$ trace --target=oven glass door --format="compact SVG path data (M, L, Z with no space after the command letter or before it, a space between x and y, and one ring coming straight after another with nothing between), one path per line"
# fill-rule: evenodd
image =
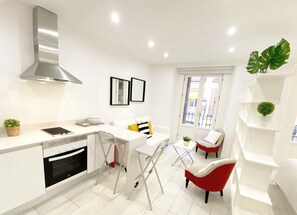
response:
M87 170L87 147L83 147L78 149L77 149L49 157L45 158L44 159L45 179L46 187L48 187L61 181L77 174L86 170Z

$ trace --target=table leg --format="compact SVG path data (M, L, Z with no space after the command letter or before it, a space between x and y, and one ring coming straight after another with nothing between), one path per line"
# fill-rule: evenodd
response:
M183 164L185 167L186 168L188 167L186 165L182 158L185 153L181 154L182 155L179 154L177 149L176 149L174 145L173 146L173 147L176 152L178 156L178 157L174 163L173 162L172 166L179 160L181 160Z

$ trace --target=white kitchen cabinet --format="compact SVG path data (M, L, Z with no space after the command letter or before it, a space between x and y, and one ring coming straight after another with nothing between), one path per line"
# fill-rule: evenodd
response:
M103 166L104 156L100 143L99 137L98 134L90 134L92 135L88 135L88 157L87 172L90 173L102 167ZM112 148L108 156L108 160L109 162L113 162L114 160L114 149ZM104 146L106 153L108 149L108 148L107 144L106 146Z
M0 154L0 214L12 209L25 203L45 193L45 187L44 172L42 150L42 145L29 148L19 150L2 154Z
M88 146L88 153L87 168L87 172L90 173L96 170L96 135L94 134L87 136Z
M238 160L233 176L231 189L232 191L232 206L233 214L269 214L267 205L273 205L267 191L273 175L273 173L278 166L274 158L284 115L284 111L288 95L288 91L291 80L291 75L279 73L273 73L271 74L260 74L248 85L247 94L247 99L241 102L236 123L231 156ZM263 101L272 101L275 105L275 109L271 116L262 117L257 111L257 105Z

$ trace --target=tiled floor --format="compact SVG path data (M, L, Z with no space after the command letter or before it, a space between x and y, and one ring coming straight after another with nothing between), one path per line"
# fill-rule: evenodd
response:
M95 185L96 177L91 178L75 186L63 193L45 202L44 202L25 212L21 215L88 215L126 215L143 214L147 215L151 214L184 215L192 215L196 214L203 215L231 215L231 209L230 188L227 184L222 198L219 193L210 193L208 205L204 203L204 198L205 192L190 183L186 190L184 183L185 182L183 165L179 162L172 166L171 165L176 158L176 154L169 145L164 152L157 166L164 189L164 194L161 193L155 174L153 173L148 180L150 193L153 207L152 212L149 208L144 186L140 185L134 190L133 194L129 200L125 197L124 193L125 173L121 173L121 177L118 186L118 192L113 196L113 188L115 180L115 171L113 170L111 175L107 172L102 176L99 184ZM275 205L269 209L273 215L288 214L285 208L285 204L273 188L269 192L273 193ZM191 152L196 164L208 163L214 160L214 156L210 155L206 161L204 155L201 151L197 153ZM190 165L190 160L186 158L185 159Z

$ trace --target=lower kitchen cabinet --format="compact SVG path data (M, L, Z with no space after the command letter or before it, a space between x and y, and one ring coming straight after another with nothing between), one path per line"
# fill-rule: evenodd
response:
M102 167L103 165L104 160L104 156L99 138L98 134L90 134L92 135L88 135L88 168L87 172L90 173ZM108 156L108 162L113 162L114 160L114 149L112 148ZM107 145L105 146L104 147L106 153L108 149L108 145Z
M25 203L45 193L45 185L43 164L42 147L41 145L16 151L0 154L0 214L12 209Z

